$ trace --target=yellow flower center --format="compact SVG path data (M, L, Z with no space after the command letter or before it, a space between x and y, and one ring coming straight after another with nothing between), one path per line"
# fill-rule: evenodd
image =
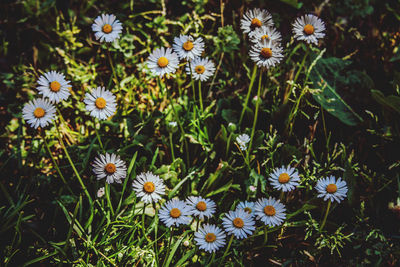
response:
M268 41L269 37L267 34L264 35L260 38L263 40L267 39Z
M245 207L244 210L246 212L250 214L252 211L253 210L249 207Z
M263 57L267 59L271 57L272 57L272 50L269 48L262 48L260 54Z
M279 183L283 184L289 182L290 178L290 177L287 173L283 173L281 174L280 174L278 179Z
M235 218L233 221L233 225L237 228L242 228L244 225L244 221L240 218Z
M36 118L40 118L44 117L45 113L45 110L43 108L39 107L37 107L34 111L34 115Z
M200 74L204 73L205 69L205 67L201 65L199 65L195 67L195 69L196 73Z
M304 32L308 35L309 35L313 34L315 29L314 28L311 24L308 24L304 26Z
M115 164L111 163L107 163L109 164L106 164L105 168L104 168L106 173L111 175L111 174L115 173L116 169L116 168Z
M326 191L331 194L332 194L336 192L337 191L337 187L336 184L329 184L328 186L327 184Z
M179 209L177 208L173 208L172 210L171 208L170 215L172 218L176 218L180 217L181 213Z
M206 242L211 243L215 241L216 239L216 235L213 233L207 233L205 236L205 238Z
M193 42L192 42L188 40L187 42L186 40L185 44L184 42L182 46L184 50L189 51L191 51L192 50L194 46Z
M60 90L61 86L61 85L58 81L54 81L50 83L50 87L51 91L56 92L58 92Z
M144 182L143 189L146 193L151 193L155 191L155 186L153 182L146 182L145 184Z
M106 100L104 98L100 97L96 99L95 104L98 109L102 109L105 108L106 104Z
M196 206L196 208L200 211L205 211L207 207L206 203L202 201L199 201Z
M270 205L268 205L264 207L264 213L268 216L274 216L276 213L276 211L274 207Z
M262 22L257 18L253 18L251 22L251 27L258 27L258 28L262 26Z
M160 57L157 62L158 66L162 68L166 67L168 65L169 61L166 57Z
M112 30L112 26L110 24L106 24L102 27L102 31L107 34L111 32Z

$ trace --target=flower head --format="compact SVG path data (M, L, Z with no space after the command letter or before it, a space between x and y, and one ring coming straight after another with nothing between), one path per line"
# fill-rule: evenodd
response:
M297 171L289 166L285 168L283 165L281 168L276 168L271 175L270 174L269 180L274 188L274 189L281 190L284 192L290 191L295 189L299 184L300 179Z
M254 215L254 207L255 203L253 202L247 201L243 201L241 202L237 205L236 210L243 210L249 214L252 215Z
M204 224L194 235L194 239L199 247L199 248L204 250L210 253L216 251L224 246L225 244L226 235L221 228L211 224Z
M203 220L205 217L209 218L215 213L216 205L214 201L210 199L205 199L201 197L191 196L187 199L186 203L189 208L190 214L194 216L196 216Z
M254 31L255 29L260 28L264 26L272 27L274 25L271 14L266 10L257 8L250 10L246 12L241 20L241 29L242 29L244 33L250 33Z
M244 151L247 149L247 143L251 142L250 141L250 139L249 135L245 134L241 134L243 135L239 135L236 139L236 143L237 142L241 150Z
M251 215L246 212L247 211L241 210L237 210L235 211L229 211L222 220L222 223L227 233L232 234L236 236L236 238L241 239L247 238L247 236L252 234L254 232L255 228L255 222Z
M262 26L262 27L257 28L249 34L250 40L251 41L254 43L258 43L263 41L264 40L275 42L281 42L282 38L280 33L273 27Z
M68 98L70 94L69 89L70 88L69 81L66 81L64 75L55 71L50 71L40 76L38 82L39 86L36 88L39 90L39 94L41 94L45 97L49 98L50 102L57 103Z
M117 39L119 38L120 34L122 31L122 22L121 24L119 20L117 20L115 16L111 14L112 15L106 14L102 14L97 17L92 25L92 29L95 33L96 40L100 40L100 42L112 42Z
M268 40L265 39L253 45L249 53L251 59L256 63L258 67L270 68L273 67L281 61L283 57L283 53L282 55L283 50L279 43Z
M179 37L175 37L174 40L173 48L174 50L177 54L180 60L181 59L191 60L201 56L201 55L204 50L204 43L202 38L200 37L196 39L195 40L192 36L184 35L180 35Z
M293 29L294 38L298 40L303 40L308 43L317 45L319 40L325 36L324 30L325 32L325 24L321 19L314 15L310 14L304 16L297 18L293 24L292 23Z
M174 226L178 226L181 224L189 224L190 222L190 216L189 218L190 212L188 207L187 207L185 202L177 199L173 199L167 202L166 202L164 206L159 210L159 217L162 222L168 227Z
M339 177L337 181L334 176L329 176L331 177L323 178L319 179L315 188L319 192L318 197L321 198L323 197L325 202L328 198L331 202L337 201L339 203L346 197L348 189L347 186L346 182L344 181L340 178Z
M126 178L126 164L118 155L114 154L105 153L105 155L100 155L96 158L92 164L93 168L93 172L95 173L98 180L106 177L106 182L110 184L115 182L118 183L122 183L122 179Z
M161 77L165 74L171 73L175 73L175 72L178 67L179 62L177 54L173 52L171 48L166 48L162 47L154 50L150 55L147 60L147 65L153 74L158 75Z
M38 98L26 103L22 111L24 120L32 127L36 128L41 127L46 127L55 117L56 108L50 103L50 100L45 99Z
M86 93L85 96L84 102L86 105L86 110L89 112L91 116L99 119L104 120L108 118L114 114L116 110L116 98L111 92L107 90L103 87L99 87L95 89L93 89L90 93Z
M215 66L213 62L207 58L202 58L198 57L193 60L188 64L186 66L186 73L190 75L191 74L194 79L197 80L205 81L207 80L214 74L215 70Z
M281 225L284 220L286 217L286 212L285 214L286 209L284 205L278 200L275 199L271 197L268 198L270 199L262 198L257 201L257 202L254 207L255 211L255 215L256 215L258 220L262 221L265 225L267 225L272 226L270 227Z
M132 184L133 188L138 198L139 196L144 203L158 202L161 198L161 196L165 194L165 186L163 180L159 176L154 174L150 172L145 172L147 173L142 173L137 176L135 180Z

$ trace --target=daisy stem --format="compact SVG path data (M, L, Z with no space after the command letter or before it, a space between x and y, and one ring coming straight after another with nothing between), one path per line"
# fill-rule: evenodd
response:
M94 124L95 131L100 147L103 152L105 152L100 136L98 132L97 125L96 126L97 122L95 120L95 126Z
M210 266L213 262L215 258L215 252L213 252L212 255L211 259L208 264L207 266Z
M246 96L245 102L241 113L238 126L240 127L246 110L248 105L249 97L250 99L251 92L255 79L257 71L257 65L255 64L253 68L253 70L247 95Z
M112 215L114 218L114 212L110 198L110 187L108 183L106 181L105 186L106 195L107 203L108 205Z
M284 198L284 191L281 191L280 196L280 201L283 202Z
M263 72L261 70L259 78L259 83L258 87L257 96L256 106L253 124L251 134L250 140L248 148L246 152L246 161L249 162L249 157L252 147L253 140L258 117L258 113L261 100L260 97L261 93L262 77Z
M171 131L169 134L170 148L171 150L172 162L176 161L175 160L174 150L173 141L173 135Z
M230 248L233 241L234 235L232 234L227 247L225 251L221 260L220 265L222 265L227 254Z
M322 231L322 230L325 225L327 218L331 205L331 201L328 200L328 202L324 218L320 227L320 231Z
M202 97L201 84L201 80L199 79L198 85L199 89L198 87L199 91L199 95L200 107L201 112L203 112L203 102Z
M167 252L162 265L163 267L169 255L170 249L171 244L174 231L174 227L172 225L171 229L170 236L168 243Z
M295 84L296 83L300 73L304 66L305 62L306 59L309 53L309 48L307 45L307 49L303 57L302 61L298 70L294 78L293 82L290 87L288 93L285 97L283 101L283 104L285 104L287 103L292 92L292 90Z
M198 231L200 223L200 219L197 220L196 229L196 233Z
M268 239L268 230L267 232L268 228L268 225L265 225L264 228L264 240L263 245L265 245L267 243Z

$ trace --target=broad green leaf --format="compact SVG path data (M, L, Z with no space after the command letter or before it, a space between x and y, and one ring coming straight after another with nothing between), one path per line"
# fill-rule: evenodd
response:
M280 1L290 5L295 8L298 9L300 9L302 7L303 3L299 2L297 1L299 0L280 0Z
M380 104L385 107L395 111L398 113L400 113L400 97L392 95L385 97L383 93L381 91L375 90L371 90L372 97Z

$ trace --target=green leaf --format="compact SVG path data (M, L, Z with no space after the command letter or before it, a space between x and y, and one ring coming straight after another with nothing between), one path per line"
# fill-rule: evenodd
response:
M398 113L400 113L400 97L392 95L385 97L383 93L381 91L375 90L371 90L372 97L380 104L385 107L394 111Z
M343 61L342 59L331 57L332 58L320 59L310 73L310 78L313 83L314 88L319 89L312 91L314 99L327 111L347 125L354 126L363 121L363 120L342 98L336 91L337 81L343 86L350 83L349 79L343 78L343 74L341 73L350 62Z
M298 9L300 9L302 7L303 3L300 2L300 3L296 0L280 0L280 1L290 5L295 8Z

